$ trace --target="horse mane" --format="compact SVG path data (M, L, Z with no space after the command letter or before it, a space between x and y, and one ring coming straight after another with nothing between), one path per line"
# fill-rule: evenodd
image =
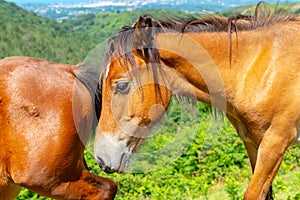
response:
M171 32L183 33L198 32L228 32L229 44L231 44L231 36L234 31L237 35L237 31L249 31L273 25L273 24L299 20L296 15L290 15L284 12L278 11L275 9L273 12L267 9L262 9L261 6L265 2L259 2L256 7L255 11L253 15L238 15L227 17L214 14L210 14L197 17L182 18L168 18L164 20L157 19L150 15L142 15L134 25L130 26L124 26L118 34L111 37L108 41L108 48L104 57L103 65L101 75L105 74L112 55L114 54L118 58L126 58L124 65L126 66L131 65L134 69L135 63L133 52L135 50L149 63L160 63L160 56L156 47L156 43L154 37L156 33Z
M99 73L98 73L92 68L88 66L85 63L81 63L76 66L75 74L74 74L77 79L87 88L91 96L92 102L96 116L93 116L92 130L94 131L98 123L99 117L100 119L101 105L101 94L99 90L98 92L98 87Z
M168 18L164 20L157 19L150 15L143 15L144 18L152 18L153 22L153 27L164 29L168 32L168 31L172 31L181 33L198 32L215 32L242 31L248 31L257 29L273 25L273 24L297 20L295 15L291 15L276 8L272 11L265 8L261 8L263 3L265 2L261 2L256 5L255 11L253 15L246 15L240 14L232 16L226 17L220 15L214 14L201 15L197 16L186 17ZM121 32L126 31L130 29L140 28L142 27L137 25L142 22L138 21L132 27L124 26Z

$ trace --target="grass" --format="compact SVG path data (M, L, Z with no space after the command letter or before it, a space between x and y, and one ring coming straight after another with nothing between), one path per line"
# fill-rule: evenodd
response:
M238 200L243 199L243 194L249 183L252 175L248 159L242 142L231 125L226 121L221 130L213 130L209 134L210 124L208 119L201 118L201 122L198 128L197 134L185 153L176 159L175 162L163 165L162 160L159 158L160 169L151 172L141 173L107 174L100 170L93 158L92 151L86 151L87 162L91 172L115 180L119 188L116 198L116 200L161 200L170 198L173 200L188 200L192 199L199 200L213 200L217 199L228 200ZM279 172L276 177L273 183L273 189L276 200L300 200L300 177L299 146L293 146L287 152ZM149 151L151 148L158 149L163 145L166 138L170 138L170 134L161 135L157 134L157 139L151 138L141 149L141 151ZM47 199L24 189L16 200L39 199ZM148 160L138 161L138 166L147 165ZM161 155L162 158L168 155Z
M274 198L277 200L300 200L300 169L295 169L284 174L282 171L278 173L273 183ZM247 177L240 177L237 181L236 187L237 195L234 199L230 194L228 187L228 183L225 181L220 182L215 185L208 190L207 196L200 196L198 200L217 200L215 199L229 200L242 199L243 193L246 190L251 178L250 172Z

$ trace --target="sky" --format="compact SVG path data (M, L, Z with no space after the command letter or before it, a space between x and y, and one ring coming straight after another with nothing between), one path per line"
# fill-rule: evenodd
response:
M83 2L89 2L89 0L4 0L10 2L15 2L17 4L35 3L58 3L71 4Z

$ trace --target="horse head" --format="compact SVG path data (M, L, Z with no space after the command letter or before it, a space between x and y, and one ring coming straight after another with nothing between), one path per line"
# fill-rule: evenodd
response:
M151 27L153 22L151 18L143 15L136 24L130 28L126 28L118 35L111 38L105 60L104 68L101 74L100 83L101 84L102 102L101 116L99 122L99 127L95 139L95 156L97 163L101 166L103 170L110 172L123 172L128 166L129 158L136 150L147 136L152 127L160 120L168 106L171 98L171 91L166 85L164 78L164 72L161 65L160 56L155 44Z

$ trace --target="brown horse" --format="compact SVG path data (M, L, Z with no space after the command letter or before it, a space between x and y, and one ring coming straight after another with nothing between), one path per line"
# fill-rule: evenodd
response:
M92 87L97 81L97 76L82 67L59 64L27 57L11 57L0 60L0 186L0 200L14 199L22 186L41 195L58 199L113 199L116 192L116 184L111 180L91 174L86 168L83 155L85 144L91 130L93 114L93 103L88 87L92 92Z
M292 144L299 143L300 105L300 17L277 13L266 15L258 7L254 16L246 16L240 15L228 18L212 15L206 16L196 19L179 19L157 20L150 16L141 16L138 22L132 27L125 27L120 33L109 40L108 47L99 86L102 92L102 110L95 142L95 157L99 165L108 172L123 171L127 168L130 156L135 152L146 136L147 132L162 116L167 109L172 95L179 95L194 98L224 111L243 141L248 153L253 171L251 181L244 195L244 199L253 200L271 199L271 186L286 150Z

